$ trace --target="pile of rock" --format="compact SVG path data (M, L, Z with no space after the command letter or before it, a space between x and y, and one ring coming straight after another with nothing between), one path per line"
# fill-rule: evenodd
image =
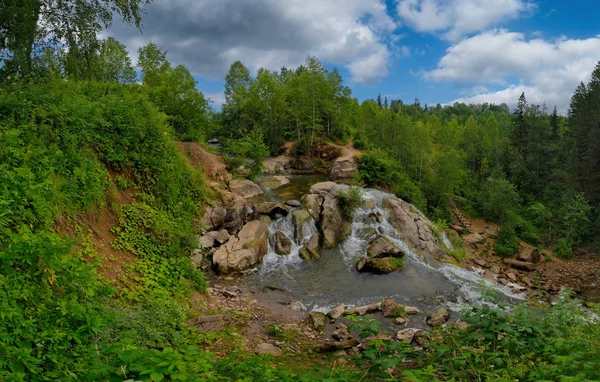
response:
M364 256L357 262L356 267L357 271L362 272L368 272L382 274L390 273L402 269L404 253L388 236L383 235L379 235L371 241L368 247L366 256Z

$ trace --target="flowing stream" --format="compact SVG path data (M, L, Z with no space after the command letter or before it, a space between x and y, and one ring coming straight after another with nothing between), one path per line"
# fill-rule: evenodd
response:
M509 298L519 299L524 298L503 287L493 286L478 274L450 264L440 262L430 257L416 254L399 236L388 220L388 214L382 207L382 200L391 195L372 189L362 189L363 199L375 201L376 209L360 208L354 215L351 235L345 239L334 249L322 250L320 259L311 264L305 262L297 255L301 247L317 229L313 222L304 227L305 237L298 242L294 242L294 228L291 214L274 220L269 229L271 236L280 230L293 240L292 253L286 256L277 255L271 246L261 265L252 272L250 282L259 287L280 288L305 304L309 309L325 312L342 303L352 307L392 298L401 303L408 304L429 310L443 302L456 312L466 302L473 303L479 299L481 286L485 284L498 290ZM403 270L385 275L377 275L357 272L354 265L366 252L369 242L378 233L389 236L406 254ZM274 190L266 190L265 199L279 201L298 199L315 183L324 179L311 176L290 176L290 184ZM380 212L384 218L379 222L373 218L373 212ZM445 245L451 246L450 242L444 237Z

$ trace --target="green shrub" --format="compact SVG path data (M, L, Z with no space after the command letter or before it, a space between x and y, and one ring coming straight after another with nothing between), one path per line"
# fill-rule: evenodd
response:
M572 246L568 240L569 239L563 238L559 238L556 242L553 248L554 252L555 255L560 258L565 259L570 259L572 256Z
M346 191L341 191L337 194L337 198L343 213L345 220L351 221L356 210L364 205L364 200L361 192L359 188L355 187L351 187Z
M499 236L494 245L494 252L499 256L505 258L511 257L518 251L519 247L519 243L518 239L515 235L514 231L511 227L505 226L500 231Z

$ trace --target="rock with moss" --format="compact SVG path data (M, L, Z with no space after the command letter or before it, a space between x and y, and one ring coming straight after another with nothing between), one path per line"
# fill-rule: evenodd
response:
M312 218L307 209L299 209L292 212L292 218L293 216L294 234L295 238L298 243L303 240L306 234L305 229L305 225L310 222L311 222Z
M389 237L382 235L380 235L371 241L367 250L367 255L364 256L357 262L356 267L357 271L362 272L367 272L379 274L385 274L400 270L403 266L403 258L405 254L398 246L393 243Z
M308 316L307 321L310 326L315 330L318 331L322 331L326 325L327 323L327 317L324 313L320 312L311 312Z
M273 247L274 247L277 254L282 256L291 254L292 241L285 233L281 231L277 231L273 237L272 242Z
M309 241L301 248L299 252L299 256L307 262L311 262L316 260L320 258L319 249L320 251L319 240L319 235L315 233L311 237Z

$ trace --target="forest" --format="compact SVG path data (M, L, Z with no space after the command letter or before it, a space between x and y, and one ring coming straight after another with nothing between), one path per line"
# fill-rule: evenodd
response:
M591 380L600 378L600 326L589 320L588 311L564 293L554 308L501 310L485 305L470 308L463 319L473 326L467 333L449 327L431 352L415 351L397 342L383 341L358 357L356 365L331 369L301 361L294 366L235 350L224 356L209 351L218 338L196 333L185 323L195 308L190 297L207 289L207 276L190 264L189 255L196 247L197 226L204 208L217 198L200 168L193 168L178 147L179 142L196 142L208 149L208 139L218 139L232 172L242 164L250 164L249 178L261 175L263 158L279 154L283 143L293 141L293 156L314 156L316 145L325 142L348 144L363 152L354 185L378 188L394 194L420 208L431 220L450 224L456 209L502 227L493 251L505 258L516 253L520 239L565 259L600 253L600 63L587 83L581 83L574 91L567 115L560 115L554 105L529 104L524 93L513 111L506 105L421 105L418 99L409 104L376 95L359 103L337 69L328 69L316 56L297 68L261 69L254 75L239 61L232 64L226 76L222 110L216 109L198 88L194 75L185 67L168 62L168 52L152 41L139 48L137 62L132 62L125 46L112 37L101 39L99 34L114 21L140 26L144 1L93 0L73 2L26 0L4 0L0 6L0 380L133 380L348 381L391 377L388 370L409 359L414 363L402 375L408 380ZM119 282L108 281L100 271L103 255L91 238L94 233L86 222L97 221L107 214L116 217L111 248L134 256ZM368 335L378 331L373 323L357 322L357 327ZM483 337L489 346L479 352Z

